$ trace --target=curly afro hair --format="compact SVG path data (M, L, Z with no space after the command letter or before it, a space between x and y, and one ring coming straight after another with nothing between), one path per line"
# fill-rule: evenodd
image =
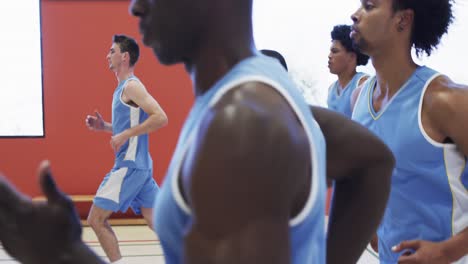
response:
M362 65L366 65L368 62L369 58L370 57L366 55L361 53L356 47L353 43L349 35L350 35L351 30L351 26L347 25L336 25L338 26L334 26L333 31L332 29L331 36L332 40L335 40L340 42L347 51L348 52L352 52L356 54L357 56L357 66Z
M453 21L452 4L454 0L393 0L393 8L394 12L409 9L414 11L414 19L411 38L411 43L415 48L417 56L424 52L429 56L430 56L433 50L436 49L440 42L441 38L448 30L449 26Z

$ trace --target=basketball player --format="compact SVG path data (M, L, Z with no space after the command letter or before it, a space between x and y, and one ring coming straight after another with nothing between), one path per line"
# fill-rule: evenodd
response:
M97 192L88 216L88 222L96 234L101 245L111 262L116 263L121 257L117 239L108 221L111 214L118 211L126 212L129 207L137 214L142 214L148 225L152 228L152 209L158 188L153 178L153 167L148 145L148 133L155 131L167 124L167 116L157 102L147 91L143 85L134 74L134 69L139 57L139 48L134 39L124 35L114 35L113 43L107 56L109 67L115 74L119 85L114 92L112 107L112 123L105 122L97 111L95 116L87 116L86 123L89 129L96 131L105 131L113 134L110 143L116 155L114 167L105 177Z
M338 79L329 88L327 103L329 108L343 114L349 118L351 118L352 110L350 104L352 92L366 80L368 79L368 75L362 72L357 72L355 67L362 65L366 65L368 61L369 57L363 54L354 47L350 38L351 26L347 25L336 25L333 29L331 33L332 42L328 59L328 67L331 73L337 75Z
M437 46L453 20L451 0L412 1L408 0L366 0L352 16L354 23L351 37L360 50L369 55L376 70L376 76L369 80L356 95L353 119L359 122L379 136L392 150L396 158L396 167L393 173L391 194L384 218L377 232L379 257L382 264L399 263L468 263L468 177L468 169L466 163L468 152L468 87L454 82L448 77L430 68L416 64L411 55L411 48L415 48L417 54L425 53L429 56Z
M168 65L183 62L192 78L196 100L183 128L166 177L155 205L155 228L160 238L167 263L355 263L361 254L378 224L386 202L393 161L391 153L383 143L362 127L348 120L319 114L333 148L343 149L326 155L323 134L304 100L280 64L258 52L253 44L251 15L252 0L204 0L198 1L166 0L155 1L134 0L131 7L132 13L140 18L140 29L143 34L144 43L152 48L161 63ZM337 196L333 210L327 241L324 234L325 173L326 165L330 170L327 177L336 181ZM1 237L4 242L14 235L27 247L28 236L39 236L40 230L18 236L15 228L6 228ZM14 205L19 195L3 182L2 200ZM8 223L22 213L6 214L4 222ZM53 189L51 181L44 181L45 190ZM25 254L40 254L30 249L21 251ZM70 246L70 255L74 258L75 246ZM49 255L49 260L55 260L58 255ZM82 244L74 240L78 248L82 248ZM12 249L9 254L19 255ZM47 207L39 211L45 214ZM332 163L325 164L327 157Z
M352 141L353 136L337 133L338 129L330 124L334 124L329 120L339 120L344 123L349 122L349 121L344 120L344 117L340 115L335 111L331 110L327 110L323 108L315 106L310 106L310 109L313 113L324 134L326 140L327 164L327 169L329 176L331 171L337 167L335 165L337 161L332 157L338 157L342 159L346 159L344 155L346 155L343 149L335 146L347 144L342 141L347 140ZM283 67L287 70L287 66L286 62L284 58L279 52L272 50L266 50L269 52L264 52L264 50L260 50L263 54L271 57L277 59L277 61L281 63ZM376 241L376 237L375 235L371 241L371 246L377 251ZM354 153L349 153L350 156L354 155ZM329 187L331 187L331 183L329 180ZM360 89L357 87L356 91ZM340 144L336 143L340 141ZM332 253L328 255L333 255Z

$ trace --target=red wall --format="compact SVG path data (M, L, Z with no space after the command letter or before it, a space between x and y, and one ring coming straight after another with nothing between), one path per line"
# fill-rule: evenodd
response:
M110 134L92 132L87 129L84 122L86 115L96 109L110 122L112 95L117 83L114 75L108 68L105 58L112 41L112 35L121 33L133 36L141 43L137 27L137 19L128 15L128 5L130 1L52 1L42 0L42 28L44 95L45 113L45 138L29 139L10 139L0 138L0 170L22 191L32 196L41 195L37 184L36 169L39 162L44 159L49 159L52 164L52 169L59 186L68 194L94 194L103 176L109 171L113 164L113 152L109 144ZM170 125L150 135L150 149L154 162L154 177L158 183L162 181L175 145L182 123L188 112L193 99L191 83L182 66L166 67L159 65L150 49L142 46L141 56L135 72L166 112Z

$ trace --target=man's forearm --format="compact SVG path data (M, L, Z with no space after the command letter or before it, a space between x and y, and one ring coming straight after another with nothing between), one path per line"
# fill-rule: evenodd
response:
M105 131L111 133L113 132L113 128L111 123L105 122L104 123L104 127L103 131Z
M443 242L442 241L444 248L444 252L451 262L455 262L464 257L468 255L468 227L466 227L463 231L449 239Z
M144 122L139 125L130 128L125 131L125 134L126 132L128 138L136 136L143 134L147 134L151 132L155 131L162 127L164 127L167 123L167 119L165 116L151 115L144 121Z
M360 176L353 176L340 180L335 183L335 187L332 208L329 219L327 243L327 264L337 264L356 263L374 233L380 221L385 209L390 189L390 175L381 175L384 173L388 174L393 166L391 162L382 161L378 164L363 171Z

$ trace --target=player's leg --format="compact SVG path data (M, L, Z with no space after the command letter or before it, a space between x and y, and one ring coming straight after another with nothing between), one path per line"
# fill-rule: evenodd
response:
M125 209L124 200L122 200L122 193L126 193L125 183L128 176L135 170L127 168L117 168L119 169L114 169L106 175L97 192L88 216L88 223L95 233L104 251L111 262L114 262L122 258L118 244L118 240L108 221L109 218L113 212L128 209L128 204Z
M150 170L141 173L147 173L146 180L138 194L135 199L132 203L132 209L136 212L141 213L143 217L146 221L149 227L154 230L153 225L153 207L155 199L157 199L157 195L159 190L159 188L155 181L152 177L152 170Z
M117 238L109 223L108 224L108 219L113 211L111 211L100 208L94 204L93 204L90 210L87 221L95 233L104 251L111 262L114 262L121 259L121 255L119 247Z

